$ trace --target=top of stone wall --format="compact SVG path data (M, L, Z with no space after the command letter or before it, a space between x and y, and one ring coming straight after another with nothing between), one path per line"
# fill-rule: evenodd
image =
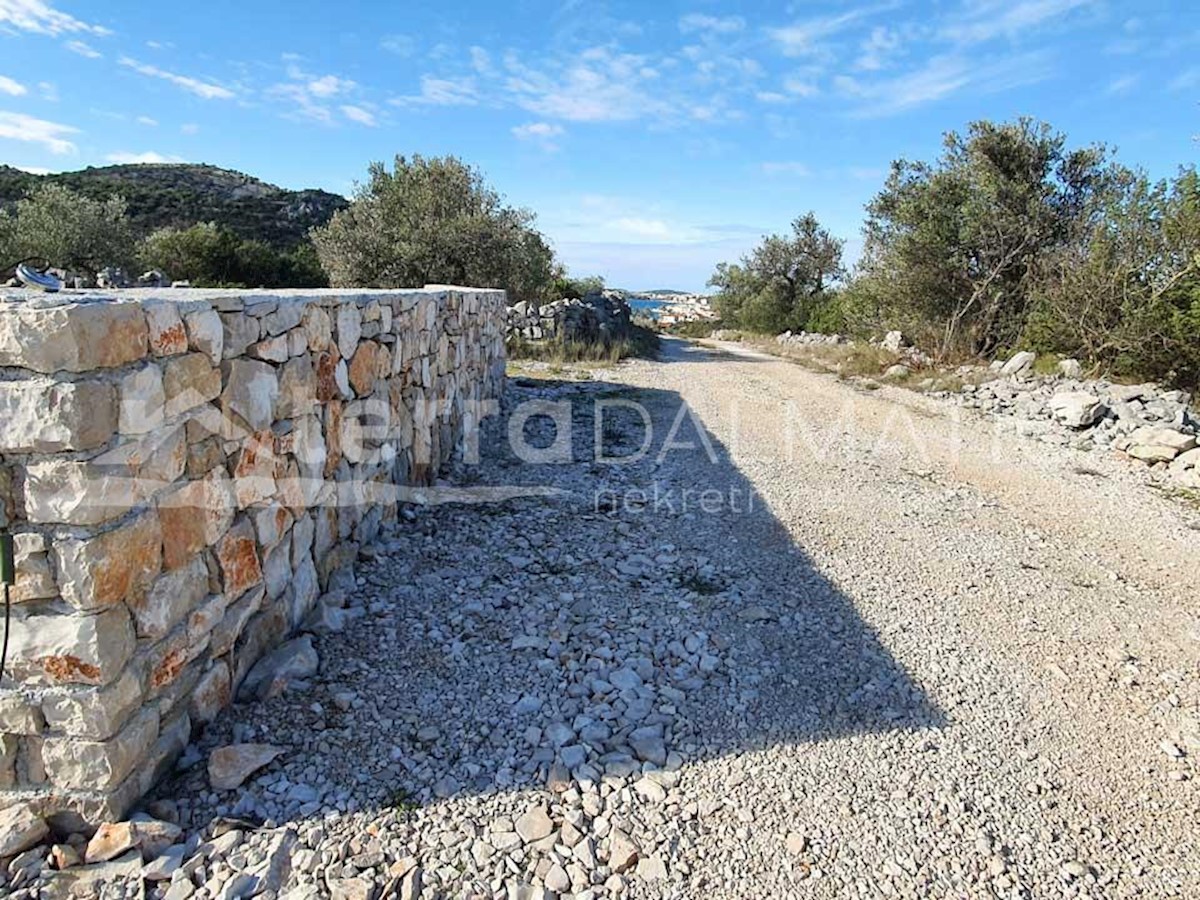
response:
M181 341L186 350L181 317L205 311L260 314L282 307L353 302L359 304L388 299L417 301L424 297L439 300L449 293L467 293L503 302L503 290L449 285L427 285L422 288L390 289L258 289L160 288L64 290L53 294L29 289L0 290L0 367L15 367L45 374L60 372L77 373L122 366L150 355L164 355L158 349ZM173 341L169 329L178 328L180 341ZM155 313L169 307L164 316Z

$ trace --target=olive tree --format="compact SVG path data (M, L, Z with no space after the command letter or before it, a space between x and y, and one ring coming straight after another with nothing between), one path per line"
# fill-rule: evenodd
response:
M105 200L90 199L60 185L48 184L36 189L16 204L15 212L0 225L0 239L5 243L5 263L29 257L42 257L55 267L93 275L108 265L128 266L134 259L134 236L126 214L126 202L116 195Z
M820 225L812 212L793 220L791 234L768 236L736 265L721 262L708 283L718 290L715 302L723 321L750 330L765 332L808 328L815 315L827 299L833 284L844 276L841 258L843 243Z
M553 280L553 252L535 228L532 212L507 205L501 196L487 184L480 172L453 157L427 158L417 155L410 159L398 155L390 172L383 163L372 163L366 183L359 186L350 207L335 214L327 225L313 230L312 237L322 264L333 286L401 287L443 282L506 289L512 300L541 300Z

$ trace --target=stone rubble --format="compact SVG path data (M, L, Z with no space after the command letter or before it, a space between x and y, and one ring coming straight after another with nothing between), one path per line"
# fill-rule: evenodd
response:
M632 327L632 311L623 294L619 291L605 290L600 292L590 293L580 299L563 299L539 306L532 305L527 301L519 301L508 309L507 337L531 341L554 340L585 343L611 343L628 337Z

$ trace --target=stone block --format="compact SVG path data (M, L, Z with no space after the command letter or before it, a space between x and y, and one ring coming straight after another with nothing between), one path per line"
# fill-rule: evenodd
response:
M221 408L226 417L237 416L235 422L244 423L252 432L269 428L274 419L274 411L279 392L278 376L272 366L259 360L235 359L224 364L222 370L225 387L220 398ZM225 437L239 437L238 433L226 432Z
M274 363L283 363L289 358L290 354L287 335L278 335L261 341L248 348L247 354L251 357Z
M162 532L164 569L171 570L187 563L200 550L217 542L226 533L233 521L237 507L231 480L222 469L214 469L201 480L188 482L159 498L158 511Z
M27 516L32 523L59 523L77 525L95 525L123 517L143 499L133 474L128 466L108 465L56 458L29 464L26 469L24 499Z
M243 509L270 499L276 495L274 441L273 433L268 429L249 436L237 455L233 473L233 484L238 506Z
M125 601L136 602L142 599L162 568L162 532L157 514L148 511L126 525L92 538L82 539L62 539L56 542L54 550L60 592L65 600L82 612L102 609Z
M194 312L185 316L189 347L206 355L214 365L219 365L223 357L224 339L224 328L220 315L212 309Z
M344 300L338 303L336 311L337 339L337 345L342 359L350 359L356 352L362 333L362 324L361 313L356 303L352 300Z
M227 360L242 356L251 345L259 340L260 334L260 321L242 313L220 313L223 330L223 337L222 358Z
M232 701L231 685L229 668L224 660L216 660L212 665L201 677L190 698L189 705L189 713L193 722L202 724L212 721L220 711Z
M38 379L36 380L0 383L0 419L5 425L0 431L0 452L27 452L50 453L65 451L95 449L107 443L116 432L118 423L116 390L110 385L96 381L54 383Z
M220 395L222 386L220 369L213 365L206 354L198 352L185 355L169 361L166 365L163 378L163 385L165 397L165 412L168 417L174 417L203 404L214 400Z
M140 638L158 639L164 637L194 608L198 606L207 594L207 566L202 556L196 555L191 561L160 576L149 590L139 599L131 599L128 603L134 621L136 634Z
M236 598L262 582L262 572L253 528L248 518L243 517L234 524L216 546L216 554L222 572L224 592L227 597Z
M267 595L268 599L274 600L283 595L288 586L293 574L291 569L290 546L286 544L280 544L266 552L263 563L263 572Z
M293 521L293 516L288 509L276 502L254 511L252 515L259 543L264 548L269 549L278 544L286 536Z
M116 679L136 647L133 626L127 609L121 604L94 615L37 615L11 619L10 662L12 677L44 683L61 684L75 683L101 685Z
M20 367L42 373L67 372L77 373L121 366L145 357L148 349L148 332L145 314L138 303L101 302L72 303L49 307L26 304L7 306L0 316L0 366Z
M102 742L118 731L142 704L144 695L141 683L133 665L126 668L114 682L101 689L79 688L60 693L48 694L43 701L42 710L48 727L71 737Z
M351 385L357 396L364 397L372 393L376 380L381 377L385 370L381 367L386 358L386 353L380 345L373 341L364 341L359 345L350 362L348 376Z
M301 326L307 339L307 346L310 351L321 353L328 349L332 341L332 321L327 311L321 307L314 304L307 307L303 314Z
M0 732L21 735L37 735L42 733L45 727L45 721L41 710L35 701L17 693L0 694Z
M165 398L162 371L157 365L151 364L127 374L121 379L119 387L119 429L122 434L144 434L163 425L165 412Z
M210 653L214 658L225 656L232 649L250 620L259 610L265 597L265 592L261 587L250 591L235 602L229 604L222 619L212 631L209 645Z
M40 599L50 599L58 596L58 588L50 567L47 541L41 534L31 532L14 535L14 557L16 573L15 584L10 587L10 599L13 604ZM0 714L0 731L6 730L3 725L3 718Z
M314 412L317 404L317 376L309 356L303 355L290 360L284 365L280 373L279 396L276 409L277 418L287 419L308 415Z
M144 304L148 329L148 340L150 351L154 356L160 357L176 355L186 352L188 348L188 335L176 304L169 301L149 301Z
M44 739L43 760L48 778L56 787L80 790L104 791L116 787L132 772L135 765L143 759L158 736L159 716L154 708L145 708L134 716L118 733L107 740L99 742L86 741L71 737L52 737Z

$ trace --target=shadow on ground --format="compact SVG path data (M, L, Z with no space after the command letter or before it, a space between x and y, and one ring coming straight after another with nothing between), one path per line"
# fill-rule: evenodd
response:
M257 705L237 704L216 720L199 742L201 752L236 739L276 743L288 753L236 791L212 794L201 763L171 777L156 795L179 799L186 825L200 827L217 814L291 822L332 809L365 812L544 787L563 761L586 757L584 777L665 764L644 738L659 730L668 765L685 765L778 744L801 745L850 735L942 727L945 719L856 611L855 604L816 569L712 435L700 430L677 394L600 382L517 381L511 383L505 413L481 465L463 470L461 484L556 487L566 492L556 499L519 499L500 504L422 508L379 545L379 557L359 562L359 616L345 632L318 638L323 671L311 685ZM505 437L510 417L529 400L567 405L571 423L571 462L523 463ZM534 415L518 431L531 447L553 448L556 430L546 416ZM624 463L596 462L596 435L606 455L629 457ZM646 438L642 409L652 425L647 452L632 460ZM669 358L707 351L670 348ZM599 401L610 403L597 427Z

